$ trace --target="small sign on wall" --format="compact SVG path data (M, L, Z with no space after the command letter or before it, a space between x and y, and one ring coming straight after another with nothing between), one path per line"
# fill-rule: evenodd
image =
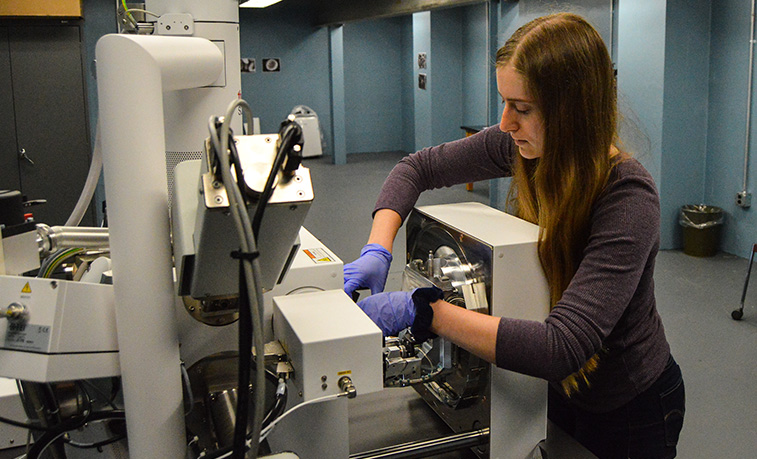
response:
M240 68L242 73L256 73L256 60L253 58L241 58L240 64Z
M419 89L424 90L426 90L427 77L425 73L420 73L418 77L418 85Z
M280 58L263 58L262 60L263 72L280 72Z
M427 67L427 54L425 53L418 53L418 68L421 69L426 69Z

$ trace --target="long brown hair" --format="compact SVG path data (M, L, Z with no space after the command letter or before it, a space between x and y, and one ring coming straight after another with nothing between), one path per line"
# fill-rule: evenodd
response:
M497 53L496 68L509 66L521 75L533 100L543 119L545 137L541 158L528 160L516 154L509 200L514 203L520 217L538 224L540 228L538 253L549 286L551 307L558 302L577 270L588 240L592 207L606 186L612 167L610 152L616 140L616 102L614 73L611 60L606 47L597 31L581 17L566 12L536 19L517 30ZM588 373L597 362L596 356L584 366Z
M615 141L616 127L615 83L611 60L603 41L595 29L579 16L563 13L536 19L521 27L498 52L496 64L498 68L509 65L523 76L528 90L543 118L545 139L542 157L528 161L518 154L515 161L512 190L519 214L523 218L538 224L542 231L539 246L539 256L549 284L552 306L558 301L575 273L587 242L592 206L606 185L611 168L610 150Z

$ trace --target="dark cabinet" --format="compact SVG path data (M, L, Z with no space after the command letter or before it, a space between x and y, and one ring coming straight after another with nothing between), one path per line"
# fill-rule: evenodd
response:
M87 110L82 60L81 29L79 25L14 25L0 26L0 188L20 190L29 200L44 199L48 203L30 208L36 221L54 225L63 225L73 209L85 182L90 160L90 145L87 121ZM94 213L90 208L81 224L94 227Z

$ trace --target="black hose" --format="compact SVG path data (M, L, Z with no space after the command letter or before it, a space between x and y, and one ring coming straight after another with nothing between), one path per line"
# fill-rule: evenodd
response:
M280 139L274 163L256 207L252 222L253 235L258 239L259 232L266 206L273 192L273 184L278 173L294 145L300 144L302 140L302 129L295 121L284 121L280 130Z
M239 360L237 404L233 442L234 457L243 458L246 451L246 444L245 444L249 414L249 388L251 368L252 342L252 320L247 285L244 274L244 260L240 258L239 263L239 309L238 336ZM257 391L265 388L256 388Z
M109 411L100 411L91 413L83 419L76 422L65 422L55 426L55 430L48 431L38 438L37 438L27 454L27 459L38 459L39 455L52 443L56 441L59 437L67 432L78 428L89 422L108 419L125 419L125 415L123 410L111 410Z

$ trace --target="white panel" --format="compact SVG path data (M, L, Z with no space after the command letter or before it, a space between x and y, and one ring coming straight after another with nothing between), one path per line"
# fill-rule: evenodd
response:
M294 368L294 374L291 380L297 389L298 394L291 394L294 400L305 401L341 392L337 383L342 376L350 376L359 395L383 390L383 375L382 352L383 340L381 331L355 303L341 289L274 298L274 333L288 354Z
M419 211L452 228L478 240L492 249L492 285L491 312L492 316L543 321L549 313L549 299L547 285L537 254L537 245L539 230L537 226L479 203L454 204L419 207ZM491 458L522 459L528 457L540 441L546 438L547 381L497 368L491 368Z

